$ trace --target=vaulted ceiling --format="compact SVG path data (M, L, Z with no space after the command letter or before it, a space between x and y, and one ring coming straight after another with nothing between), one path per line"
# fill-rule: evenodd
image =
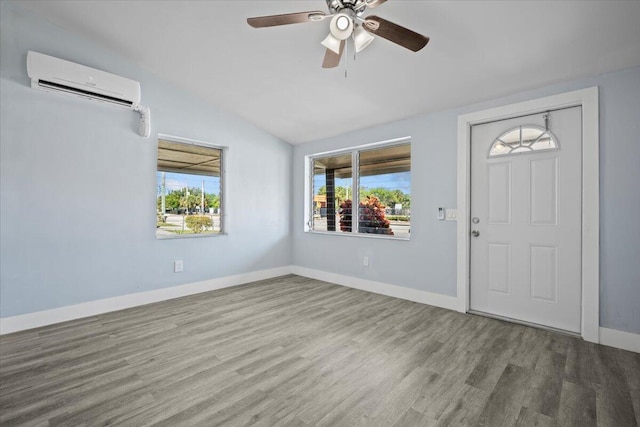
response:
M327 10L325 0L289 1L150 1L68 1L46 0L20 2L58 25L114 51L139 66L227 111L234 113L287 142L297 144L420 114L469 104L572 79L640 65L640 1L418 1L390 0L374 10L375 14L430 37L431 41L422 51L415 53L378 38L354 60L352 52L338 69L320 68L325 50L320 43L328 33L328 21L253 30L246 22L247 17L313 10Z

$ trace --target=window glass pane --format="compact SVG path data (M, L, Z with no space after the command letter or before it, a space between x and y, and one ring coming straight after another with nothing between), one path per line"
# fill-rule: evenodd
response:
M492 145L489 152L489 157L492 157L511 154L526 153L531 153L535 151L550 150L557 150L558 146L557 142L550 131L535 125L529 125L525 126L519 126L504 133L495 140Z
M361 151L359 157L359 233L377 234L409 238L410 226L411 194L411 148L410 144L403 144L365 151Z
M208 234L217 234L222 232L221 213L222 215L221 173L222 151L221 149L158 139L157 191L157 237L190 236Z
M534 150L547 150L557 148L556 142L548 133L543 135L532 144L531 147Z
M345 201L351 199L352 187L352 155L349 153L341 155L316 158L313 161L313 212L311 229L315 231L334 231L351 232L351 213Z
M523 127L522 130L522 145L526 146L530 146L534 142L542 135L543 131L542 129L533 128L529 127Z
M517 128L512 130L508 132L502 136L500 138L503 142L510 146L519 144L520 138L520 129L519 127Z

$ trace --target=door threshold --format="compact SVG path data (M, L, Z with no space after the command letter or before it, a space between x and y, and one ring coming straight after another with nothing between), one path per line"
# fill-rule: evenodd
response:
M581 334L552 327L534 323L502 316L484 312L469 309L466 313L470 314L485 317L507 322L544 330L565 335L576 338L582 339Z

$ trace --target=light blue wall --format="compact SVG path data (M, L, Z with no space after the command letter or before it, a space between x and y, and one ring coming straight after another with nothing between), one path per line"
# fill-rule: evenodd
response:
M113 54L67 32L10 2L2 1L0 5L1 38L0 45L0 151L0 317L6 317L93 300L288 265L291 259L290 246L291 146L235 117L217 110L199 99L175 88ZM228 236L174 240L155 240L156 157L158 132L229 146L227 185ZM71 60L141 81L143 103L150 106L152 114L152 136L146 140L137 135L138 115L131 111L74 98L40 92L30 88L25 66L28 49ZM173 274L173 262L176 258L184 260L185 273Z
M457 109L423 115L294 147L293 172L294 179L293 246L293 264L452 296L456 295L456 223L436 220L437 206L456 207L457 116L461 114L598 85L600 93L601 275L600 324L604 327L640 334L640 214L640 67L632 69L556 85ZM410 241L377 240L353 237L312 234L303 232L304 178L304 157L310 154L396 138L412 136L412 221ZM366 254L371 260L371 268L362 267L362 258Z
M456 223L436 221L436 207L456 205L456 122L460 114L596 85L600 87L601 181L601 326L640 334L640 140L640 68L564 83L458 109L428 114L299 146L293 150L288 144L171 86L117 56L68 33L8 1L0 1L0 317L5 317L93 300L292 264L449 295L456 295ZM404 136L412 136L412 238L409 242L304 234L303 229L303 158L308 154ZM229 146L228 171L228 237L159 241L155 237L155 138L157 132ZM137 115L129 111L31 90L25 68L26 50L36 50L139 80L142 84L143 102L152 109L152 139L137 137ZM173 260L184 259L185 273L173 274ZM368 270L360 264L364 255L372 260Z

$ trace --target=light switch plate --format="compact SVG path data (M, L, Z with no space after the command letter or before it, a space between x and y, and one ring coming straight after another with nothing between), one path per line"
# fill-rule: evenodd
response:
M455 209L446 209L446 211L445 220L449 221L453 221L457 220L457 210Z

